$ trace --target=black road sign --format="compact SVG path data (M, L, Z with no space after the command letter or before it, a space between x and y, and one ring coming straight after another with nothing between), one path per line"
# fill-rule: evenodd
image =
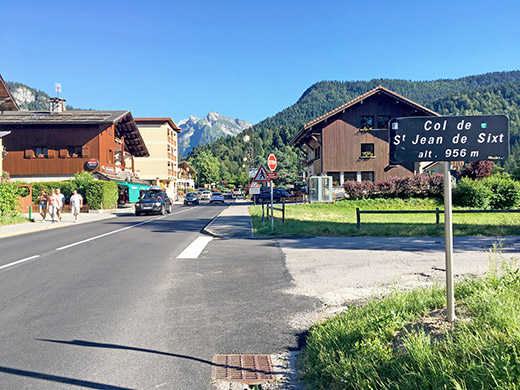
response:
M504 115L491 115L487 116L449 116L427 117L410 117L391 119L390 124L390 160L394 162L449 161L503 160L509 156L509 124L508 117Z

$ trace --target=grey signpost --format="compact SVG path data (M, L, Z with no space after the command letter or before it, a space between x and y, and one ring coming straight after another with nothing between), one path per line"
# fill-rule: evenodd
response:
M392 119L389 124L390 156L390 163L413 162L443 162L444 182L445 253L446 271L447 305L447 318L450 323L455 320L454 299L454 286L452 261L453 251L452 200L450 166L450 161L502 160L509 156L509 122L506 115L488 115L486 116L445 116L423 117L409 117Z

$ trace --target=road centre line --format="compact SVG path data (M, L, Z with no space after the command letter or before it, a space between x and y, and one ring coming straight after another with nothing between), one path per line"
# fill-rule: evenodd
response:
M1 266L0 265L0 270L16 265L21 263L35 259L40 257L40 255L34 255L11 263Z
M213 238L212 236L200 236L196 239L187 247L184 250L177 258L180 259L197 259L201 253L207 245Z
M109 232L93 237L71 244L57 248L55 250L59 251L73 247L81 244L95 240L101 238L117 233L136 227L152 222L174 215L189 211L189 209L185 210L182 210L178 212L156 218L141 222L137 224L129 226Z

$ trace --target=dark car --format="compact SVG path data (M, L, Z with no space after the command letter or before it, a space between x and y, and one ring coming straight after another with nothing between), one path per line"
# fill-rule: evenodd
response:
M158 213L162 215L166 212L171 214L172 206L172 202L164 190L156 189L152 187L152 188L144 193L139 201L135 205L135 214L138 216L142 214Z
M188 193L187 193L184 200L184 204L187 205L191 203L192 204L199 204L199 198L196 192L190 192Z
M256 194L255 197L256 202L259 203L270 202L271 198L271 191L269 188L265 189L265 188L261 190L260 194ZM286 197L290 197L291 195L286 190L280 189L275 188L274 190L273 188L273 201L276 202L280 202L281 199Z

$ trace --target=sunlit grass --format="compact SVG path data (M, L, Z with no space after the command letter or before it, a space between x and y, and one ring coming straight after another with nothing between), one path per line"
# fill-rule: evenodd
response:
M435 224L436 214L361 214L361 228L357 230L356 221L356 208L363 210L427 210L444 209L441 201L433 199L375 199L371 200L340 201L333 204L314 204L286 205L286 221L284 225L280 221L274 220L274 229L272 233L270 220L262 221L262 206L250 207L255 234L259 236L405 236L442 236L444 232L444 217L441 213L439 226ZM453 214L453 229L455 235L470 235L497 236L516 235L520 234L520 213L494 213L492 214ZM275 216L281 216L281 212L275 211Z
M29 222L29 219L25 218L22 214L18 214L14 215L0 215L0 226L5 225L9 225L27 222Z
M515 265L502 272L491 272L485 277L467 280L457 284L455 290L457 321L453 324L446 323L441 310L445 305L445 290L438 287L417 289L406 293L396 291L382 300L375 299L362 307L351 307L344 313L311 328L302 356L300 370L308 388L328 390L341 389L399 389L404 390L427 389L520 389L520 274ZM433 314L436 320L431 322Z

